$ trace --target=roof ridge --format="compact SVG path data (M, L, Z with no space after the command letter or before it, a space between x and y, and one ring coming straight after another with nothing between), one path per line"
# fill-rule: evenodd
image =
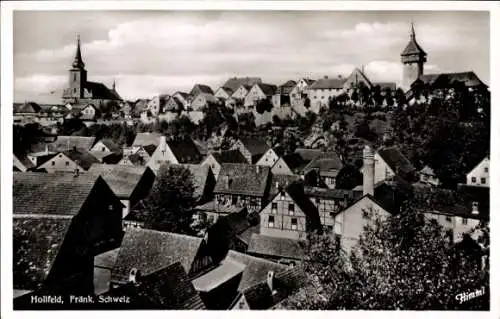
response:
M128 231L132 231L139 232L145 231L145 232L162 234L167 235L172 235L180 237L184 237L202 242L203 240L203 238L198 237L189 235L171 232L162 231L146 228L130 228L126 230Z

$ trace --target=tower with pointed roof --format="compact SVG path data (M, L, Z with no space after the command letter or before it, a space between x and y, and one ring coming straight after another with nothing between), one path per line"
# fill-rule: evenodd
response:
M403 64L403 74L402 85L406 90L410 88L412 83L420 77L424 72L424 64L427 60L427 55L425 51L419 45L416 40L415 32L413 22L411 24L410 40L409 42L401 54L401 61Z
M80 38L77 34L77 45L74 59L72 65L71 69L69 71L69 86L70 92L68 92L71 97L76 98L84 98L84 91L85 85L87 81L87 72L85 69L85 65L82 59L80 43Z

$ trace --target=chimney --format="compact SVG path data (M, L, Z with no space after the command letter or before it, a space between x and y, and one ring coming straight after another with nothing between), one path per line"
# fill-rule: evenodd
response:
M275 295L277 293L275 289L274 291L274 271L270 270L269 269L267 276L267 284L269 288L272 293L272 295Z
M363 196L368 194L373 196L374 194L374 153L370 146L365 145L363 152Z
M130 283L137 284L138 270L136 268L132 268L129 273L129 280L128 280Z

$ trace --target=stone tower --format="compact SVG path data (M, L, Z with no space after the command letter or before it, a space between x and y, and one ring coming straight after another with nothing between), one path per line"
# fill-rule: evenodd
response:
M85 69L85 65L82 59L81 53L80 42L80 38L77 34L77 46L75 56L72 64L72 68L69 71L69 85L70 91L69 93L71 97L78 98L84 98L84 92L85 84L87 81L87 72Z
M402 84L404 89L407 90L410 88L412 83L421 76L424 72L424 64L427 60L427 55L425 51L421 48L417 42L414 29L413 22L411 24L410 40L409 42L401 54L401 61L403 64L403 75Z

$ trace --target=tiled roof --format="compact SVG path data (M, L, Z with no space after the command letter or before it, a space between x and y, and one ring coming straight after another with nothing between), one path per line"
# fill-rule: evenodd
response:
M198 293L189 279L184 268L179 262L175 262L147 275L140 275L137 280L137 284L129 283L114 290L110 290L109 296L130 296L130 303L127 307L134 309L159 309L182 310L204 310L206 308Z
M89 151L95 143L95 137L73 136L58 136L56 140L48 145L49 151L57 152L61 152L67 150L75 148L84 150Z
M463 83L466 87L470 87L483 86L484 84L477 76L472 70L467 72L448 73L423 75L418 79L426 84L430 84L432 86L436 88L441 88L450 87L457 83Z
M382 148L377 151L382 158L396 174L402 173L405 174L415 171L415 167L412 164L401 152L397 147L393 146L394 147L386 147Z
M389 89L394 91L395 89L396 91L396 83L390 82L377 82L373 84L376 85L378 85L381 89L382 90Z
M166 165L171 166L178 167L182 167L186 168L191 172L192 176L193 187L194 187L193 197L198 200L203 196L206 191L208 177L210 172L210 168L206 165L194 164L174 164L166 163Z
M326 152L311 161L304 169L306 172L312 169L318 169L322 177L329 173L334 173L330 175L334 178L343 167L342 161L341 161L339 156L334 152Z
M89 152L85 150L81 149L82 150L75 149L71 149L63 152L62 153L69 158L74 162L85 170L88 170L93 164L98 163L99 163L99 160L93 155Z
M27 102L25 103L14 103L13 110L13 112L14 114L19 113L36 113L40 112L41 108L37 103L33 102Z
M291 154L287 154L282 157L285 162L292 171L302 171L307 165L310 161L311 160L307 160L298 153L289 153Z
M228 206L224 205L219 205L215 206L215 200L214 200L207 202L195 207L195 209L199 211L214 212L225 214L229 214L230 215L239 213L245 209L244 207L233 205Z
M116 153L121 153L122 151L121 147L112 140L113 139L108 138L104 138L99 141L104 144L111 152Z
M420 46L417 42L414 36L413 36L401 54L401 56L420 55L426 55L426 53Z
M74 215L78 214L82 206L87 199L92 189L98 181L95 177L82 174L76 177L71 174L52 173L54 174L27 172L29 173L21 173L13 172L13 214L59 215Z
M185 163L198 164L201 159L201 155L198 149L194 143L192 139L188 138L188 139L169 140L167 143L170 149L176 158L180 163Z
M323 158L327 158L333 153L336 155L331 155L333 156L338 156L336 153L332 152L324 152L320 150L316 149L296 148L295 153L300 155L303 160L309 162L320 156Z
M192 282L196 290L204 292L209 292L227 282L233 278L243 273L246 265L240 263L232 260L228 260L216 268L201 276L193 280Z
M308 86L308 89L314 89L312 90L321 89L342 89L346 79L340 78L323 78L318 80L312 84Z
M306 195L312 197L316 197L328 199L343 199L347 197L348 201L354 199L354 194L352 190L335 189L321 188L317 187L305 186L304 191Z
M205 93L213 95L214 93L212 89L207 85L199 84L195 84L193 88L190 93L191 94L193 94L195 90L195 89L202 93Z
M194 97L193 101L199 97L201 97L206 101L204 102L211 103L217 103L219 100L211 93L209 93L201 92Z
M120 248L115 248L117 249L110 250L100 254L94 257L94 266L104 268L111 269L114 267Z
M285 270L274 275L273 285L274 295L266 280L245 290L243 294L250 309L255 310L262 310L269 309L291 295L303 286L306 282L306 275L304 269L300 266L299 266Z
M259 137L242 137L239 139L247 149L252 155L253 156L259 155L263 155L270 147L267 143L265 138Z
M202 245L203 239L174 233L163 232L147 229L142 229L128 228L125 233L117 259L115 266L112 272L112 281L119 282L127 282L130 270L134 268L138 269L142 275L146 276L155 272L175 262L180 262L184 268L185 271L189 273L199 249Z
M293 239L276 237L267 236L259 234L253 234L248 247L247 252L251 254L255 254L267 256L296 259L301 259L304 255L304 251L300 245L299 241Z
M276 85L270 84L258 83L260 84L257 84L265 95L267 96L271 96L275 94L278 88Z
M224 151L214 152L210 154L215 158L218 163L247 163L247 161L244 156L243 156L239 150L222 150Z
M250 287L260 282L261 282L267 278L268 271L274 271L275 273L281 271L286 270L288 267L284 265L280 264L261 258L256 257L231 250L230 250L227 255L222 264L230 262L232 263L236 262L242 264L246 266L243 272L243 274L237 290L241 292Z
M239 239L248 246L249 243L251 239L252 234L257 233L255 234L259 234L260 232L260 225L256 225L249 228L242 232L241 234L237 235L238 240Z
M92 94L92 98L95 99L104 99L115 100L119 100L121 99L117 92L109 89L103 83L86 81L86 88L90 90Z
M286 175L272 174L270 186L269 196L270 198L274 197L274 195L278 193L282 187L286 187L292 183L293 182L300 180L300 177L296 175ZM278 188L277 186L278 183Z
M151 179L154 179L154 173L147 167L142 167L121 165L99 164L95 164L89 169L88 174L92 174L96 176L101 176L115 194L120 198L129 198L137 186L142 177L146 174L151 174Z
M268 185L268 180L270 173L270 167L262 167L255 165L235 163L222 163L219 175L214 191L214 192L219 193L236 194L254 196L264 196Z
M182 109L183 107L183 105L181 101L176 97L170 97L170 98L168 101L168 102L170 106L165 108L165 111L178 111Z
M25 154L13 154L13 158L14 166L20 165L21 166L20 170L23 171L28 170L31 168L35 167L35 165L29 160Z
M133 146L140 146L153 145L158 146L158 145L160 141L161 134L159 133L155 133L145 132L143 133L137 133L137 134L132 145Z
M35 290L41 287L47 278L63 243L64 239L72 221L72 218L59 218L43 217L39 218L21 217L14 215L13 222L13 277L14 289Z
M262 81L260 77L242 77L240 78L236 77L232 77L227 80L222 86L222 87L231 89L233 92L237 90L241 85L252 86L258 83L262 83Z

